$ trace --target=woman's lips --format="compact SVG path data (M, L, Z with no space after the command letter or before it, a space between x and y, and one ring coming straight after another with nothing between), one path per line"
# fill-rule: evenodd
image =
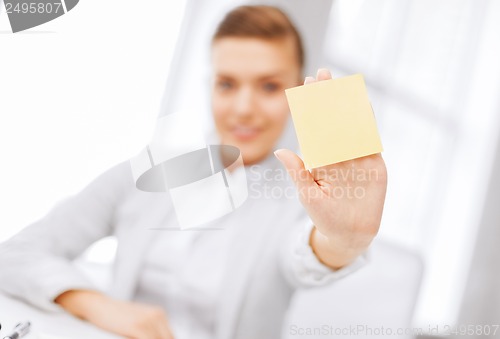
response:
M232 128L231 127L231 132L234 137L240 140L249 140L253 139L259 135L261 131L261 129L255 127L247 126L236 126Z

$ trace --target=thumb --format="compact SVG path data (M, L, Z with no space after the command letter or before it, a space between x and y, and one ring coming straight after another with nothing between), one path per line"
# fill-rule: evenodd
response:
M275 155L285 167L289 175L295 184L300 193L304 194L308 192L308 190L316 188L317 184L309 171L305 167L303 162L301 158L293 152L287 149L280 149L274 152Z

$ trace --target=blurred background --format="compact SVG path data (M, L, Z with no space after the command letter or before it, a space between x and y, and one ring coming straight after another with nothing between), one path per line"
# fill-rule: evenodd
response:
M500 0L344 0L232 1L184 0L174 1L83 0L74 10L54 21L25 32L11 34L5 8L0 5L0 204L0 241L4 241L31 222L44 215L57 201L77 192L96 176L108 168L137 154L150 140L158 116L179 110L199 111L206 125L210 124L208 109L209 41L216 24L227 10L242 3L265 3L283 7L300 29L306 43L308 76L320 67L329 67L337 77L357 73L364 75L384 146L384 155L389 173L389 185L380 238L376 269L370 274L376 286L387 286L389 279L402 283L389 286L407 293L408 326L423 329L423 335L432 336L432 326L500 325L500 95ZM114 240L108 239L87 252L87 260L108 264L112 260ZM401 298L387 293L389 299L365 300L363 305L373 310L401 306ZM356 282L347 280L344 287L356 295ZM499 330L487 337L500 337ZM460 332L450 337L468 337ZM471 338L485 336L474 333Z

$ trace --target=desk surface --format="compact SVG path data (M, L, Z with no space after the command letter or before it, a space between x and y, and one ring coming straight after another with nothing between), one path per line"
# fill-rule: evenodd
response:
M23 302L7 296L0 293L0 321L2 328L0 331L0 338L3 338L11 333L16 324L20 322L27 321L31 321L31 330L29 334L22 339L86 339L90 338L95 339L120 339L121 337L105 332L94 326L86 322L80 320L66 313L62 313L45 312L35 308Z

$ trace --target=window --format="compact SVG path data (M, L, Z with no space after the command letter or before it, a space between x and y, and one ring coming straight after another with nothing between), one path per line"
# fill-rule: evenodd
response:
M500 124L498 114L500 78L500 49L495 34L500 28L500 4L494 1L448 0L444 1L416 0L401 1L391 0L370 1L356 0L335 0L332 9L325 50L328 62L338 76L356 73L364 73L381 133L385 151L384 155L389 171L389 185L381 232L381 236L418 250L424 258L426 270L414 324L427 328L428 324L452 324L456 321L484 199Z

